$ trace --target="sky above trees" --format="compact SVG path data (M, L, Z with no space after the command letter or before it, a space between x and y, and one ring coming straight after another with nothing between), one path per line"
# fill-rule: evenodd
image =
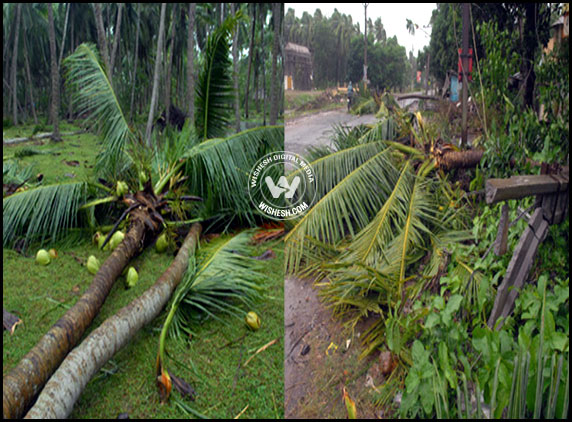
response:
M428 25L433 11L437 5L433 3L405 4L401 3L370 3L367 9L368 18L373 22L380 16L388 37L396 36L400 45L404 46L408 52L413 48L415 56L424 46L429 45L431 29L422 27ZM299 19L305 11L313 15L316 9L320 9L324 17L330 17L335 8L341 13L351 15L354 23L360 23L360 31L363 31L364 19L364 9L361 3L285 3L285 12L290 8L295 9L295 14ZM406 27L406 19L410 19L419 26L414 35L409 34Z

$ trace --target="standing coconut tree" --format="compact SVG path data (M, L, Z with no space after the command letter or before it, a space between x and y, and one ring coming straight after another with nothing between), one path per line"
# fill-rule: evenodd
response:
M17 101L17 66L18 54L19 36L20 30L21 10L22 6L19 2L16 7L16 15L15 30L11 74L12 102L12 112L13 124L16 125L18 124Z
M232 46L233 64L233 79L234 95L235 99L234 103L235 121L235 128L237 133L240 132L240 111L239 98L238 75L238 45L239 31L235 29L234 33ZM237 5L236 3L231 3L231 13L235 14Z
M97 34L99 48L105 65L106 71L110 76L110 80L112 80L111 73L110 59L108 51L108 47L106 38L105 34L105 30L103 22L102 9L101 3L93 3Z
M145 139L147 146L151 147L151 135L154 117L158 99L159 92L159 83L163 50L165 26L166 3L162 3L161 8L159 32L155 60L155 67L153 81L153 88L145 135Z
M254 56L253 52L256 28L257 3L249 3L249 10L250 8L252 13L251 34L249 46L249 52L248 67L246 79L245 98L245 118L249 118L249 99L250 77L251 73L252 63Z
M280 54L281 14L282 3L273 3L274 36L272 54L272 70L271 91L270 96L271 100L270 119L270 125L275 125L277 120L280 107L279 106L280 94L279 89L281 77L278 73L278 57Z
M188 20L187 47L187 100L189 121L194 122L195 110L194 104L195 98L195 91L194 87L195 85L194 62L195 37L196 3L189 3Z
M50 114L50 119L53 125L53 130L52 139L59 142L61 139L59 131L59 119L60 97L59 76L58 61L56 48L55 33L53 10L53 3L48 3L48 16L49 22L48 27L50 51L51 75L51 91Z

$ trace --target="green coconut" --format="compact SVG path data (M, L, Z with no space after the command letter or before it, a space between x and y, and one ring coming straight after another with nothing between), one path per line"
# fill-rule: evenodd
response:
M112 250L116 250L114 249L123 241L124 237L125 236L123 232L119 231L118 231L114 233L109 242L111 251Z
M98 259L94 256L92 255L88 258L87 263L87 268L90 273L95 275L98 271L100 267L100 263Z
M256 313L251 311L252 312L248 312L245 318L245 321L248 326L254 331L256 331L260 328L261 324L261 323L260 319Z
M133 287L137 284L138 280L138 274L135 268L133 267L129 267L129 270L128 270L126 279L128 287Z
M99 249L108 250L109 246L109 242L105 245L105 249L103 246L104 243L106 238L107 238L107 234L100 234L100 236L98 238L98 247Z
M123 196L128 192L128 186L125 182L121 181L118 181L116 185L116 193L118 197L122 197Z
M37 252L36 257L36 263L40 265L45 265L43 266L49 265L51 261L49 253L45 249L41 249Z
M58 255L57 251L53 248L48 251L50 252L48 252L51 259L54 259L58 257Z
M167 235L167 233L163 232L158 238L155 245L156 247L157 252L161 253L165 251L168 247L169 245L169 241Z

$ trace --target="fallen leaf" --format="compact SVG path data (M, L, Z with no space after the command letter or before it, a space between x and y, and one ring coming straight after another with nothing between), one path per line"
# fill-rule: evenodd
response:
M357 417L357 412L355 403L350 397L344 386L343 389L343 396L348 414L348 419L356 419Z
M78 167L80 165L79 161L75 160L68 161L66 160L62 160L65 164L69 166Z
M181 378L176 376L171 373L169 373L172 382L172 386L185 398L189 398L190 400L194 401L196 396L196 392L191 385Z
M21 323L22 323L22 320L16 316L10 313L3 308L3 324L4 330L6 330L10 331L10 334L13 334L16 326Z

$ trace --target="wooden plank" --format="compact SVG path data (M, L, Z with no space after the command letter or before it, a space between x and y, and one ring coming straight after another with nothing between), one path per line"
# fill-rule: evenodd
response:
M498 228L497 235L495 242L494 251L495 255L500 256L504 255L507 250L507 242L509 219L509 208L508 203L504 203L501 210L501 215Z
M501 201L513 199L518 199L533 195L540 195L552 193L559 191L566 191L568 188L568 179L563 177L556 180L554 176L546 175L526 175L524 176L513 176L507 179L488 179L485 186L486 194L486 200L487 204L492 204Z
M540 244L546 236L548 231L548 223L544 220L542 208L537 208L533 214L528 226L521 237L515 249L503 280L497 291L497 295L488 322L488 326L492 329L495 325L500 317L504 319L498 324L497 329L503 326L504 320L512 311L516 297L523 285L533 264L535 255Z

